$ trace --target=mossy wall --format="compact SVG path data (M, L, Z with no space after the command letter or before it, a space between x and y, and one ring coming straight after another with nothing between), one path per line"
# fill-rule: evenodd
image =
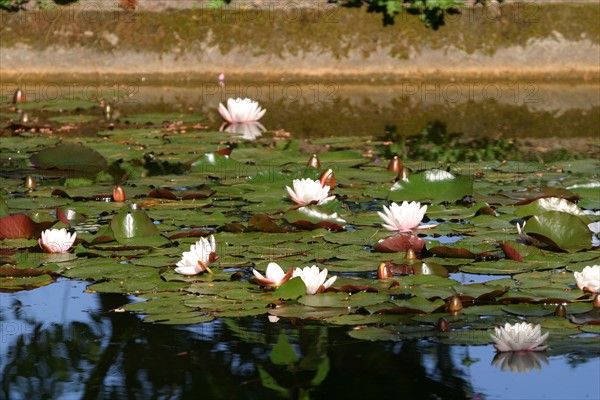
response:
M597 80L599 69L597 54L600 50L600 3L582 3L540 4L527 2L465 9L462 14L448 16L445 25L436 30L427 27L415 16L404 13L397 16L393 25L383 26L381 15L368 13L364 9L329 7L284 9L264 8L259 10L240 8L209 10L204 7L157 12L135 11L118 11L74 4L44 11L2 12L0 61L3 75L36 74L158 74L169 80L198 79L225 70L238 76L297 76L313 79L324 78L363 79L365 75L378 80L403 78L454 79L490 78L513 79L535 77L542 79Z

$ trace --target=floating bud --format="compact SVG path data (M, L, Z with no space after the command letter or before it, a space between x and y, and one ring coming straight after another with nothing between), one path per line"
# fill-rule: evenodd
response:
M122 202L126 200L126 196L124 190L121 185L116 185L113 190L112 197L113 201L116 202Z
M396 156L394 156L390 161L388 165L387 169L396 173L400 173L401 172L403 168L403 164L401 160Z
M24 187L30 191L31 191L35 190L37 185L36 180L35 178L29 175L24 178Z
M334 173L332 169L328 169L322 173L319 179L320 182L322 187L329 186L330 190L333 190L335 186L336 182L335 174Z
M104 109L105 113L106 119L110 119L112 114L112 109L110 105L111 104L107 104Z
M22 113L20 118L20 122L23 124L27 124L29 121L29 115L26 113Z
M444 318L439 318L437 322L436 321L435 329L438 331L442 332L446 332L450 331L450 325L448 321Z
M307 167L313 168L317 168L317 169L321 168L321 165L319 160L316 154L313 154L309 160L307 164Z
M463 305L462 302L458 296L453 296L450 300L448 307L448 310L452 313L458 313L463 309Z
M416 259L416 255L413 249L411 248L409 248L406 252L405 259L408 260L414 260Z
M382 262L379 266L377 271L377 275L378 279L384 279L391 278L393 275L389 266L388 263Z
M563 304L559 304L556 308L554 314L555 316L560 317L566 317L566 308Z
M22 103L26 102L26 96L24 92L19 88L17 88L13 96L13 104Z

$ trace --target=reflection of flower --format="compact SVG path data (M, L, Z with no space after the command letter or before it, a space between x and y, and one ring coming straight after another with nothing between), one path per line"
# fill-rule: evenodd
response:
M545 350L547 346L541 346L549 334L548 332L541 336L541 329L540 325L535 325L525 322L513 324L506 323L504 327L495 327L495 333L490 336L495 342L494 346L498 352L522 351L540 351Z
M243 139L249 140L253 140L261 136L266 129L261 123L254 121L256 122L236 123L230 124L224 123L220 128L220 132L226 132L233 133L241 135Z
M256 101L253 101L247 98L243 99L239 98L235 99L229 98L227 101L227 108L221 102L219 105L219 112L226 121L233 124L238 123L242 123L258 121L265 113L267 109L262 109Z
M281 285L289 280L292 274L293 270L291 268L286 274L283 270L277 263L272 262L268 264L264 277L260 272L253 268L253 273L260 284L264 286L277 287Z
M329 288L333 284L337 278L337 276L333 276L326 281L327 273L329 272L325 268L321 272L317 266L313 265L312 267L296 268L293 273L293 277L300 277L304 283L306 287L306 294L316 294L321 286L325 289Z
M50 229L44 230L41 234L41 236L38 240L39 245L45 252L50 253L65 253L69 251L73 244L76 238L76 233L69 234L65 228L60 229Z
M493 366L500 367L503 372L509 370L512 372L518 372L523 373L528 372L534 368L541 371L541 361L548 365L548 358L544 353L527 351L525 352L511 352L497 353L492 362Z
M579 272L575 272L574 275L577 285L581 290L588 291L594 293L600 293L600 265L596 265L592 266L586 266L581 273Z
M313 218L330 221L334 220L335 222L344 224L346 221L339 217L338 213L334 212L330 214L326 214L313 207L300 207L298 210L307 216Z
M335 196L328 196L330 188L327 186L323 187L319 181L308 178L304 179L293 179L293 189L288 186L286 188L292 200L299 205L307 205L316 202L317 205L323 204L335 198Z
M420 202L410 202L404 201L400 206L396 203L392 203L389 208L383 205L384 212L378 212L378 214L386 224L382 224L383 227L391 231L407 232L415 229L428 228L435 225L427 225L419 227L419 225L424 216L427 209L427 205L421 206Z
M181 260L177 264L175 271L177 273L185 275L196 275L207 270L210 272L208 265L216 260L216 243L213 235L211 235L209 240L202 238L190 247L190 251L186 252L183 252Z

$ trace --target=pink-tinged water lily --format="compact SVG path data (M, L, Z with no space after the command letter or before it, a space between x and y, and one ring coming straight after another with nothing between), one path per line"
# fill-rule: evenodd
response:
M191 245L189 252L183 252L181 260L177 264L175 271L177 273L190 276L199 274L207 270L211 272L208 266L218 258L216 255L216 243L213 235L210 236L210 241L204 238L200 238L195 244Z
M596 265L592 266L586 266L581 273L576 271L574 274L577 286L582 290L594 293L600 293L600 265Z
M50 253L67 253L72 246L76 238L76 233L69 234L65 228L60 229L52 229L44 230L41 234L41 236L38 240L39 245L45 252Z
M265 114L266 110L261 108L257 102L249 99L243 99L239 98L235 99L229 98L227 101L227 108L220 102L218 110L222 117L228 122L232 124L258 121Z
M303 179L293 179L293 189L288 186L286 188L292 200L299 205L303 205L315 204L320 205L334 199L336 196L328 196L330 188L329 186L322 186L321 182L317 180L313 180L309 178Z
M253 268L253 273L257 280L260 285L270 287L277 287L288 281L291 277L293 273L293 268L290 268L286 274L283 270L277 263L272 262L268 264L264 277L260 272Z
M322 285L323 290L328 288L334 283L338 276L334 276L326 280L328 271L324 268L321 272L317 266L313 265L312 267L296 268L293 273L293 277L300 277L304 283L306 287L306 294L316 294L320 289Z
M495 327L495 334L491 334L491 338L495 341L494 346L498 352L521 351L543 351L548 347L542 345L548 336L548 332L541 336L541 328L539 324L537 325L523 322L512 325L507 322L504 327Z
M378 212L378 215L382 218L385 223L381 225L386 229L392 231L407 232L416 229L431 228L436 225L427 225L419 226L427 210L427 205L421 206L420 202L409 202L405 201L400 205L392 203L389 208L383 205L384 212Z

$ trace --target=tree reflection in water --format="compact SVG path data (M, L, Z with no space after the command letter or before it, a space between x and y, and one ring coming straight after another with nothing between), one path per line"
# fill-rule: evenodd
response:
M450 346L426 342L406 341L399 343L357 341L347 336L345 327L328 327L302 321L284 320L271 324L265 316L235 320L225 320L189 327L176 327L141 322L139 316L111 311L129 301L125 296L110 294L98 294L100 308L91 313L89 322L67 322L59 324L45 324L19 316L17 304L12 304L10 313L5 309L2 315L2 324L19 322L33 327L20 333L2 356L2 393L4 398L17 399L52 398L82 398L86 399L115 398L139 399L164 398L258 399L279 397L296 398L369 398L393 394L405 398L425 399L430 398L459 399L469 398L472 391L461 370L451 356ZM279 340L286 340L293 351L291 362L272 357L274 346ZM283 391L265 387L265 372Z

